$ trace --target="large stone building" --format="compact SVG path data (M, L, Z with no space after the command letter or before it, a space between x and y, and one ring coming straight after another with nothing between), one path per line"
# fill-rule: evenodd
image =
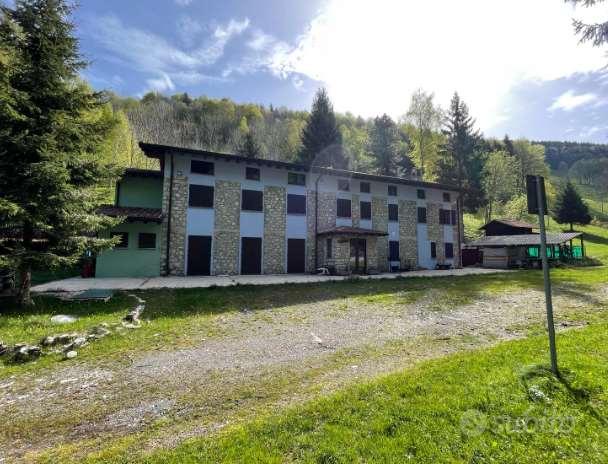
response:
M125 221L109 233L122 237L120 245L97 257L96 276L207 275L307 273L323 267L338 274L371 273L421 268L432 269L439 265L458 266L460 254L458 192L456 188L415 180L325 168L318 168L271 160L252 159L228 154L141 143L141 148L147 156L159 159L162 171L128 170L118 185L115 205L102 208L106 214L124 217Z

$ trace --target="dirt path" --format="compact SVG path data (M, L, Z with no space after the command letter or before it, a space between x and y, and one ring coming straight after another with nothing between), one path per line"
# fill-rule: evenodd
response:
M83 362L42 375L17 378L0 382L0 415L13 425L0 442L0 461L21 458L28 452L62 444L97 438L103 440L139 432L139 447L173 446L184 438L202 434L260 411L271 412L358 380L404 367L419 360L523 336L529 327L544 321L543 293L530 290L485 297L473 303L449 309L450 303L440 291L430 290L411 303L404 294L404 302L388 306L355 298L291 306L278 310L234 312L217 316L215 322L222 330L222 337L203 339L192 349L169 352L157 351L143 353L138 358L104 366L92 366ZM557 319L563 327L583 324L572 315L606 308L608 297L607 287L594 293L582 296L567 288L557 294L555 301ZM165 426L152 432L149 426L162 416ZM95 441L87 445L95 449Z

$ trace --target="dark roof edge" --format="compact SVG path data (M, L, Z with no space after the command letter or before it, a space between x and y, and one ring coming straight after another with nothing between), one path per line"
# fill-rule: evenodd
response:
M195 154L217 159L224 159L229 161L242 162L249 164L262 165L300 171L320 173L341 177L346 177L395 183L419 187L441 189L456 192L461 191L458 187L431 182L422 181L392 176L386 176L353 171L321 167L310 167L300 164L281 161L270 160L255 158L250 158L234 154L214 152L203 150L139 142L140 147L147 157L158 158L168 153L187 154Z
M163 173L159 170L144 169L136 168L126 168L123 173L123 177L153 177L162 178Z

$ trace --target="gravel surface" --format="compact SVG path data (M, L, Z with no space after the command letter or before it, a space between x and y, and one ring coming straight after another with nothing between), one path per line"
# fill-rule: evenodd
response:
M40 427L33 436L0 439L0 459L19 459L24 452L101 436L113 437L144 430L160 417L171 418L173 427L149 437L147 446L173 446L182 439L216 430L236 417L266 406L272 410L327 392L353 381L397 369L424 358L440 356L453 351L481 346L524 335L529 326L543 322L544 301L542 292L530 290L483 297L472 303L446 310L436 309L443 293L431 290L414 303L385 306L356 299L332 300L258 311L231 312L215 316L215 323L222 328L221 336L201 339L192 349L147 352L127 363L98 367L82 362L44 374L9 378L0 381L0 416L43 424L58 424L48 429ZM608 286L583 298L574 291L556 292L555 303L557 320L564 326L578 326L585 322L568 320L570 311L590 310L590 306L606 305ZM82 413L74 418L74 407Z

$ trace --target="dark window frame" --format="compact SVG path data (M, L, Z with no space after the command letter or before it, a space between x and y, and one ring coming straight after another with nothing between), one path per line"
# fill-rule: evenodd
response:
M139 232L138 235L138 249L156 249L157 247L156 233L148 232ZM142 246L142 238L144 238L149 239L153 241L153 246Z
M372 206L371 202L367 201L360 201L360 206L359 204L360 210L360 219L363 220L371 220L372 218ZM370 215L364 215L364 206L363 208L364 203L366 205L365 210L369 209L368 210Z
M360 193L371 193L371 183L369 182L360 182ZM364 185L366 186L364 189Z
M192 174L196 174L214 176L215 166L213 162L206 161L193 159L190 165L190 171ZM195 166L199 167L195 169Z
M326 245L326 259L332 259L333 254L332 250L333 242L332 238L328 238L327 237L325 247Z
M417 207L417 223L422 224L426 224L427 222L427 208L425 207Z
M214 208L214 186L195 184L190 184L189 189L188 206L194 208ZM208 194L202 197L200 196L204 191ZM202 199L207 200L211 201L198 201Z
M338 198L336 202L336 214L338 218L352 218L352 201L349 199ZM348 215L345 215L345 212L346 204L348 204ZM345 205L341 208L340 204Z
M452 225L451 212L453 210L440 209L439 212L439 221L440 225Z
M454 257L454 248L453 243L449 242L444 243L445 258L448 259L453 259Z
M348 192L350 191L350 181L347 179L338 179L337 182L337 187L339 191L343 191Z
M301 173L289 172L288 173L288 184L290 185L294 185L305 186L306 184L306 175Z
M264 200L263 191L259 190L246 189L242 189L241 200L241 211L260 212L264 212Z
M395 185L388 185L387 188L387 192L388 196L398 196L398 187Z
M426 199L426 191L423 189L417 189L417 199Z
M287 194L287 214L292 215L306 215L306 195L300 194ZM303 210L297 207L299 206L303 206ZM298 202L302 201L301 205ZM294 211L295 208L298 211ZM294 204L294 200L296 203Z
M389 222L398 222L399 220L399 211L398 204L394 203L389 203L388 206L388 218Z
M400 259L400 254L399 241L397 240L393 240L389 241L389 261L399 261ZM395 254L395 247L396 249L396 257Z
M451 202L451 196L449 192L443 192L443 202Z
M128 249L129 247L129 232L121 231L113 231L112 234L112 238L113 238L120 235L121 239L118 244L114 245L114 249Z
M260 181L261 177L261 172L260 168L252 167L246 167L245 178L248 180L256 181Z

